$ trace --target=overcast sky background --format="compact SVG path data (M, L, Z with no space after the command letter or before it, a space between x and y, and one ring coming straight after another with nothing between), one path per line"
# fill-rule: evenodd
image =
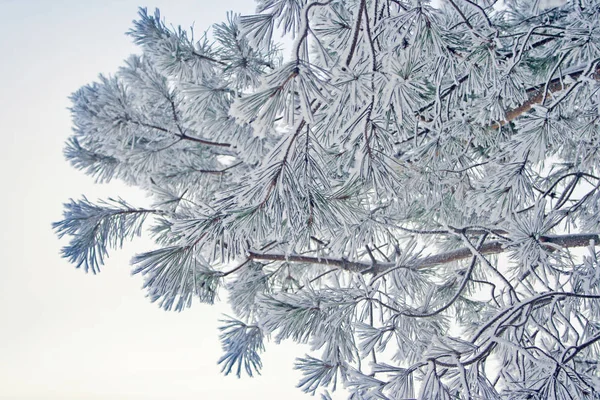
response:
M63 144L71 132L68 96L81 86L95 80L99 73L113 73L126 57L137 50L125 34L136 15L138 6L159 7L169 23L186 27L195 22L195 32L201 32L212 23L224 20L226 11L233 10L246 14L253 13L255 5L252 0L156 0L144 4L137 0L0 0L3 21L0 25L0 164L0 212L3 226L0 233L0 399L116 399L132 400L143 399L308 399L296 386L300 373L292 370L294 358L305 351L289 345L267 345L262 377L238 379L234 376L222 377L216 362L221 354L217 326L224 306L197 305L183 313L164 312L145 298L141 277L130 277L129 261L133 254L152 248L151 242L139 240L112 254L101 274L95 276L76 269L59 256L60 243L50 228L51 222L61 219L62 203L85 194L90 199L121 196L136 205L146 200L134 190L119 184L95 185L92 179L73 169L62 159Z

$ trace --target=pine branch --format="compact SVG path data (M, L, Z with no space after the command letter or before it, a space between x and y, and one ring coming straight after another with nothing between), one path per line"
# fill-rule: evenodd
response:
M100 265L104 265L104 258L108 256L108 248L121 248L125 240L141 235L143 222L149 214L164 214L162 210L134 208L122 199L102 201L98 204L93 204L84 197L84 199L64 204L63 220L52 224L59 237L67 235L72 237L69 244L62 249L63 257L67 258L79 268L82 266L87 273L90 269L94 274L100 271Z
M171 310L174 306L176 311L181 311L185 308L191 306L193 296L197 297L201 302L212 304L215 299L217 291L224 273L212 269L202 261L195 244L184 246L171 246L136 255L131 262L136 266L132 273L144 275L145 280L144 285L152 302L160 301L160 307L166 310Z
M580 81L565 85L564 80L568 75L573 79L578 79L586 75L586 68L582 66L580 70L562 75L549 81L549 83L539 85L529 89L526 92L529 97L527 101L520 106L506 112L505 119L495 124L491 125L490 129L496 129L509 123L528 111L534 106L540 104L546 97L548 93L556 93L566 89L567 90L571 90L575 87L580 84ZM600 81L600 66L595 68L591 78Z
M219 359L218 364L222 364L222 371L226 376L235 368L236 375L240 379L243 365L243 369L251 378L255 372L260 375L260 371L262 364L259 353L264 352L263 335L259 327L247 325L240 321L232 319L221 321L226 324L218 328L222 332L220 338L225 354Z
M566 349L563 354L562 359L562 363L567 363L571 360L581 351L595 343L600 341L600 334L593 337L587 341L577 346L572 346Z
M423 318L429 317L437 315L446 310L457 300L464 290L471 277L479 255L480 254L480 250L487 236L487 234L482 235L475 248L472 246L467 237L462 234L463 240L469 244L468 248L470 249L473 255L469 266L458 289L450 300L445 304L432 312L421 313L403 312L402 314L410 317Z
M194 56L207 61L218 64L222 66L228 66L228 64L227 63L212 57L206 55L200 54L195 51L191 51Z
M446 98L450 95L470 78L470 72L468 72L463 75L454 83L443 90L439 97L440 101ZM557 39L554 37L546 38L532 44L530 48L535 48L540 47ZM419 115L435 106L437 99L428 103L420 108L416 111L416 115ZM502 60L510 59L513 55L513 53L508 53L502 56ZM537 86L528 90L534 91L539 88Z
M362 17L364 10L366 7L366 0L361 0L361 1L358 7L358 13L355 25L353 32L352 40L346 60L345 64L348 68L354 56L358 42L360 27L362 23Z
M167 309L182 310L196 300L213 303L222 284L235 314L221 330L223 373L259 374L264 339L309 343L323 354L298 360L302 389L313 394L341 379L354 397L414 398L414 380L420 381L422 398L500 398L530 390L542 397L567 391L578 398L592 391L598 336L600 194L598 182L598 58L597 0L571 3L542 12L523 1L506 2L506 13L494 12L495 1L450 0L440 9L418 1L261 0L257 16L239 18L234 14L198 42L182 28L168 28L158 11L150 16L143 8L130 33L144 54L130 58L114 76L84 87L72 96L75 133L65 152L72 164L103 181L117 176L159 197L155 210L134 208L122 202L96 205L84 201L68 205L64 220L54 225L59 234L73 236L62 254L78 266L97 272L108 250L139 234L145 217L159 215L153 231L160 248L134 257L134 273L143 274L149 298ZM297 38L289 61L275 66L277 51L270 38L276 25ZM472 341L451 337L447 319L451 315ZM502 367L496 379L489 379L490 359ZM568 249L588 247L586 255L579 257ZM509 254L508 265L492 255Z
M419 258L406 265L399 265L389 262L369 262L353 261L342 258L317 257L293 254L261 253L252 251L248 253L249 258L258 261L275 261L292 262L332 266L349 272L365 274L369 273L374 275L378 278L396 269L423 269L466 259L473 255L472 248L464 247L452 251ZM589 246L592 242L596 245L600 245L600 234L571 234L569 235L555 235L541 236L538 241L542 244L554 245L564 248L584 247ZM479 250L480 254L485 255L498 254L509 250L509 243L502 241L494 241L483 244Z
M157 130L174 136L182 140L186 140L194 142L203 144L208 146L227 147L231 147L231 144L227 143L217 142L212 141L187 135L185 132L177 133L179 132L174 132L168 129L158 125L130 119L127 119L126 121L140 126Z

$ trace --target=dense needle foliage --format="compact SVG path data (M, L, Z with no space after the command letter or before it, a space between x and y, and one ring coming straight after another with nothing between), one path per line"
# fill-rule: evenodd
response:
M169 27L159 14L142 9L129 34L140 48L140 55L131 56L118 71L78 90L72 97L74 132L65 149L67 160L102 183L116 178L149 192L155 206L141 209L117 199L94 204L84 198L67 204L63 221L54 224L58 234L72 237L62 253L78 266L96 273L109 249L142 232L144 223L158 249L133 258L134 272L144 275L149 297L166 309L182 310L197 300L212 303L217 293L227 296L235 313L222 327L224 373L259 373L265 339L311 343L314 352L296 360L303 377L298 387L309 393L325 393L343 383L353 399L600 399L600 268L597 247L600 239L600 0L576 0L551 8L535 0L446 0L436 7L423 0L258 0L257 15L231 15L198 40L191 31ZM281 52L271 36L278 31L295 40L289 55Z

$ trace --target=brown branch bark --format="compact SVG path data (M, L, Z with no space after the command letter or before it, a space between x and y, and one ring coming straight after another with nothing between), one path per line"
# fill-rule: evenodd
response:
M375 275L381 274L397 268L414 269L422 269L461 260L472 257L472 250L466 246L456 250L419 258L410 264L397 266L394 262L373 262L353 261L342 258L319 257L293 254L264 253L249 251L249 258L258 261L280 261L312 264L327 265L351 272L360 273L369 273ZM546 243L565 248L582 247L588 246L593 241L595 245L600 245L600 234L570 234L568 235L551 235L539 237L539 242ZM493 241L482 245L478 252L483 255L499 254L508 250L504 241Z
M492 129L496 129L507 124L528 111L536 104L540 104L547 94L555 93L568 88L577 83L575 82L569 85L563 85L563 79L567 76L565 75L551 80L547 86L547 91L546 88L546 84L542 84L533 88L528 89L526 93L527 93L529 97L527 101L520 106L507 111L505 120L499 122L491 126ZM584 67L582 70L567 75L573 79L579 79L584 72ZM600 80L600 67L597 67L595 71L592 75L592 79Z

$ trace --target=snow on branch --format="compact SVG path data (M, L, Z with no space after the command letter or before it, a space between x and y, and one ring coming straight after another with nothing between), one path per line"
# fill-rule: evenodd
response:
M329 390L343 388L355 399L441 399L598 398L600 346L600 153L600 49L599 0L561 2L526 1L454 0L435 5L425 0L259 0L255 16L229 14L208 33L195 38L194 31L167 24L159 11L141 10L129 34L141 50L112 75L104 75L72 94L73 133L64 152L70 163L102 183L117 178L148 192L154 204L151 209L136 208L121 200L92 203L85 198L65 204L64 220L53 225L58 235L71 238L61 254L78 267L97 272L111 249L142 233L144 219L155 215L151 232L158 248L133 257L134 272L143 275L148 297L165 309L181 311L195 302L213 303L225 291L234 311L221 329L223 373L260 374L261 355L269 339L310 344L312 353L297 360L301 390L329 398ZM275 41L280 32L295 41L288 58Z
M125 240L141 235L143 224L148 215L157 214L162 214L162 210L142 209L133 207L122 199L101 201L97 204L92 203L85 197L79 201L72 200L64 205L63 220L52 224L60 238L67 235L72 237L69 244L62 249L62 254L78 267L82 267L87 272L91 270L94 274L100 271L100 266L104 264L104 260L108 255L108 250L122 247Z

